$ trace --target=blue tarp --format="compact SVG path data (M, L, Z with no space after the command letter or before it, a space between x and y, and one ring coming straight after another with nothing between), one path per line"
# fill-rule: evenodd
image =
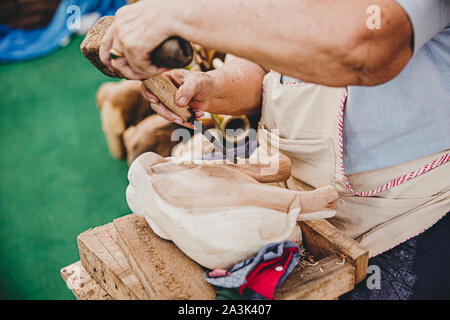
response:
M80 18L87 13L97 12L100 16L109 15L113 15L118 8L126 4L126 0L62 0L62 1L49 25L45 28L41 28L28 31L17 29L13 29L0 24L0 63L25 60L40 57L48 54L59 48L63 42L78 30L73 28L75 19L79 16Z

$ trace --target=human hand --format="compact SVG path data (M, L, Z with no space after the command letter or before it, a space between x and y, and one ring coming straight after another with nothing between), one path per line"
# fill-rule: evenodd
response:
M175 98L177 105L184 108L191 108L194 113L196 118L200 118L204 116L204 111L209 112L215 112L213 102L216 97L215 93L217 92L214 78L210 73L198 72L192 72L182 69L174 69L164 73L178 88ZM157 96L153 95L143 84L142 89L142 93L144 97L151 102L151 105L154 111L164 118L170 121L193 128L192 124L183 123L182 119L159 102Z
M159 68L152 64L150 60L150 54L158 45L171 36L174 35L171 29L171 13L179 7L175 5L168 6L165 0L146 0L122 7L117 11L112 24L106 33L102 40L99 53L101 61L112 71L118 70L126 79L143 80L168 69ZM111 60L110 54L111 49L124 55Z

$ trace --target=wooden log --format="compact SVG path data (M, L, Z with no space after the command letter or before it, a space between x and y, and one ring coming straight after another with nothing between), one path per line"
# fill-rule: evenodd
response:
M123 300L150 299L150 297L144 289L130 266L126 257L119 246L116 241L115 228L111 223L85 232L77 237L81 263L95 281L96 280L104 290L110 294L114 299Z
M368 264L368 250L363 247L353 239L348 236L325 220L319 219L320 220L306 221L300 223L306 246L316 257L321 258L327 257L332 253L340 254L346 257L347 261L351 263L355 268L355 283L358 283L363 280L366 276Z
M319 261L316 265L312 265L302 270L294 270L286 281L276 292L275 299L280 300L332 300L353 289L355 282L354 272L355 268L348 262L341 264L343 259L337 255L332 255Z
M117 230L119 244L126 255L130 263L149 295L153 299L165 299L170 300L174 299L203 300L215 299L215 290L203 278L204 270L197 264L180 251L172 242L164 240L157 236L149 226L145 219L134 215L129 215L124 217L114 220L114 225Z
M69 288L73 293L78 300L112 300L112 297L92 278L82 265L80 261L77 262L64 268L63 267L60 271L61 276L66 283Z

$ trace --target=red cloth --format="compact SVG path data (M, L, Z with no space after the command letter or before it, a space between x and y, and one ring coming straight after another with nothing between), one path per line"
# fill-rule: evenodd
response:
M260 263L253 271L248 274L245 284L241 286L239 291L242 296L243 290L247 287L255 292L256 292L270 300L274 300L273 296L280 279L284 274L292 258L293 252L298 252L298 248L294 247L285 249L282 256L278 258ZM283 267L281 271L276 270L277 267Z

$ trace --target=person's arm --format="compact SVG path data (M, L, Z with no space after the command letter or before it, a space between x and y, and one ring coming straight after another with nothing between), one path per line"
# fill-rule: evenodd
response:
M177 35L206 47L214 48L223 52L228 52L255 62L265 67L305 81L332 86L363 85L376 85L390 80L402 70L412 56L411 42L412 36L412 27L409 19L402 7L393 0L349 0L345 1L327 0L234 0L220 1L198 0L176 0L168 2L164 0L146 0L119 10L116 15L116 19L112 33L105 41L102 60L108 64L107 50L112 47L123 50L129 65L133 70L142 74L149 73L152 67L148 61L148 53L170 35ZM367 22L370 17L366 10L372 5L379 6L381 15L381 30L367 28ZM112 66L122 71L124 63L113 61Z
M216 114L237 115L250 115L258 111L261 105L262 89L262 82L266 72L262 67L250 61L240 58L235 58L220 68L209 72L192 72L181 69L170 70L165 73L179 88L176 94L175 100L180 107L189 107L196 112L198 118L203 116L203 112L208 112ZM158 101L157 97L153 95L143 86L143 96L150 101L153 109L167 120L183 124L183 120L167 109Z
M411 42L412 30L410 22L402 7L392 0L359 0L343 1L327 0L323 1L311 0L240 0L218 1L211 6L211 1L193 0L190 7L174 25L176 34L208 47L212 47L244 57L266 67L305 81L333 86L360 85L373 85L385 82L396 76L404 67L412 55ZM370 15L365 12L371 4L379 6L381 15L381 30L371 30L366 26Z

